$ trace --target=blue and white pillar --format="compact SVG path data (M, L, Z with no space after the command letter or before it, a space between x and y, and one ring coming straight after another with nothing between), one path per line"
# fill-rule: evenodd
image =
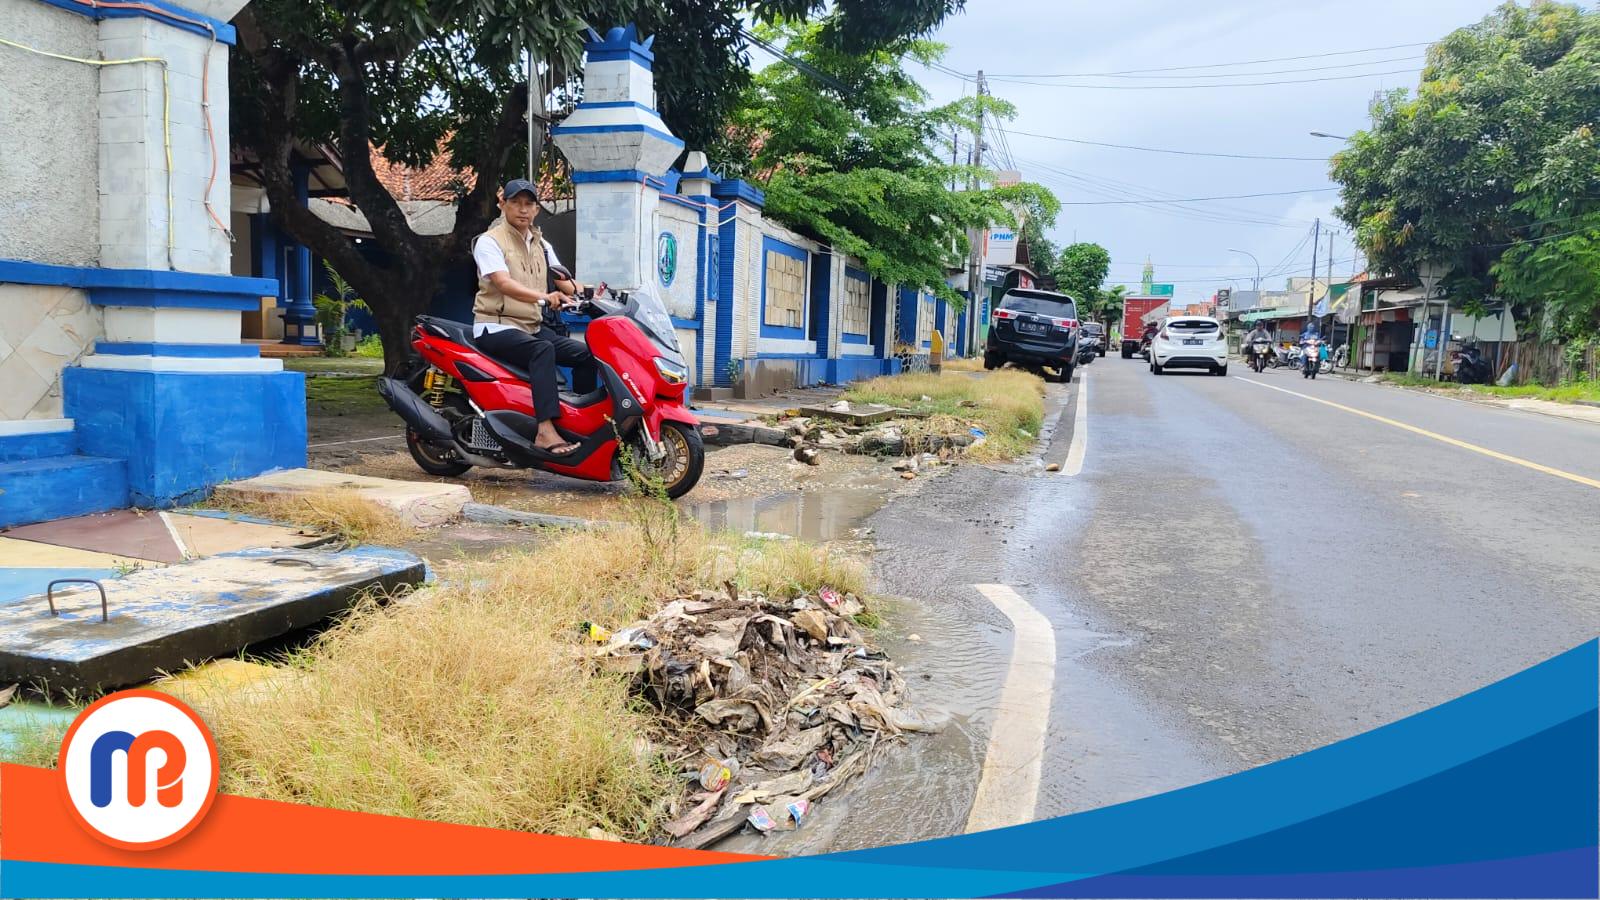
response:
M575 260L578 275L585 283L604 283L621 290L636 290L652 279L655 218L665 184L661 180L685 147L670 131L654 107L652 38L639 42L636 25L612 28L603 38L591 30L584 76L584 100L551 135L572 166L577 218Z

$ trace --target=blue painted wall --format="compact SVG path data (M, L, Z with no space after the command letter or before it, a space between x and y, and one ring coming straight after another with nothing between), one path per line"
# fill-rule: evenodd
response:
M75 420L80 453L127 461L128 492L135 506L166 507L200 498L214 484L275 469L305 466L307 440L304 374L291 372L253 373L196 373L142 372L68 367L62 372L66 414Z

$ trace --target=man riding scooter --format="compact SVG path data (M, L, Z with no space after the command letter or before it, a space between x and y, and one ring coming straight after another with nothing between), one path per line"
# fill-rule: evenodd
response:
M1266 367L1268 357L1272 354L1272 336L1263 323L1257 322L1244 341L1245 352L1249 356L1252 367L1258 374Z
M592 389L593 358L585 345L564 335L543 332L546 317L553 310L557 318L569 295L578 293L572 279L556 279L556 290L548 290L553 250L532 223L537 206L534 186L526 179L514 179L505 185L500 202L503 219L474 241L473 254L479 277L479 289L474 302L474 339L487 352L527 370L539 427L533 446L557 459L577 451L579 445L563 439L552 422L561 415L556 365L567 365L588 370Z

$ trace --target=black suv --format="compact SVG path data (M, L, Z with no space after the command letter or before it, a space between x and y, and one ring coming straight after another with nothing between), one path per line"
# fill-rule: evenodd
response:
M1106 345L1107 337L1104 324L1096 322L1087 322L1082 324L1080 334L1080 340L1094 340L1097 345L1097 355L1103 358L1106 354Z
M1009 362L1025 368L1054 369L1056 381L1069 382L1073 373L1079 330L1075 301L1065 294L1029 289L1013 289L1005 293L995 310L985 349L984 364L986 369L996 369Z

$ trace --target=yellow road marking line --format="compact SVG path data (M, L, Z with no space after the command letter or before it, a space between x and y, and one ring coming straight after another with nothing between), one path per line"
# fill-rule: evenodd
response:
M1430 431L1419 427L1335 402L1245 378L1239 378L1240 381L1316 402L1349 413L1360 416L1457 447L1596 489L1600 489L1600 480L1590 478L1561 470Z
M1022 824L1033 820L1037 804L1054 681L1056 653L1054 633L1050 621L1015 590L1005 585L981 584L974 587L1009 618L1014 628L1012 657L998 703L977 789L966 826L967 833Z

